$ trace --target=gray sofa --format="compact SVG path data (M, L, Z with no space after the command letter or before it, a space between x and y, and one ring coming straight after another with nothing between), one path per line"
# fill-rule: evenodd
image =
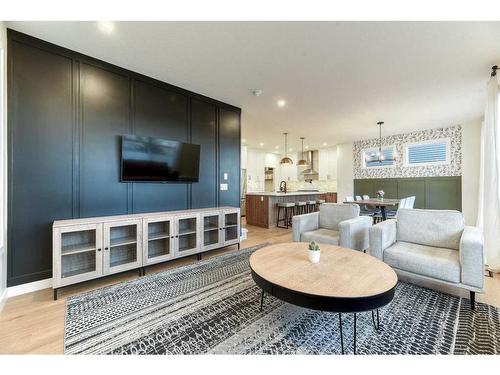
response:
M475 292L483 292L484 267L483 238L482 231L475 227L465 226L463 215L459 211L441 210L400 209L397 216L397 220L388 220L380 223L370 228L370 253L394 268L397 274L435 281L443 284L461 287L470 291L471 306L474 310Z
M368 231L372 224L372 217L359 216L360 210L359 205L355 204L322 203L318 212L295 216L292 220L293 242L307 242L314 241L320 243L331 244L362 251L368 248L369 244Z

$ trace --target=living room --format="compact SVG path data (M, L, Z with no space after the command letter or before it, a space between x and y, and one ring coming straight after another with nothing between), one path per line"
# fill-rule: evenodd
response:
M205 360L231 354L236 362L248 355L257 367L262 353L273 358L273 366L291 366L281 355L293 355L306 369L314 353L335 361L343 355L361 365L361 355L400 355L426 355L431 362L438 355L467 355L475 360L486 354L500 354L500 220L499 116L500 21L479 15L470 20L409 20L397 12L389 20L370 14L324 21L320 14L267 19L254 15L247 22L229 9L223 20L204 7L207 17L181 16L158 21L153 15L109 17L96 13L82 18L31 16L22 8L0 22L1 181L0 294L0 355L143 354L204 355Z

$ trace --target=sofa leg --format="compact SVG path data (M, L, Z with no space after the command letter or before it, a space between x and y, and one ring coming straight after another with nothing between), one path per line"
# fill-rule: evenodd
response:
M470 292L470 306L471 310L475 310L475 292L471 291Z

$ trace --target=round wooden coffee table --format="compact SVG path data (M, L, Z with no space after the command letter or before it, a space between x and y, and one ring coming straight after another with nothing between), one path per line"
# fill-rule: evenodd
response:
M331 245L321 244L321 258L319 263L313 264L308 259L308 243L283 243L262 248L254 252L250 258L250 265L252 276L257 285L262 289L261 304L262 309L265 292L277 298L295 305L312 309L339 313L339 323L342 355L344 351L341 313L354 313L354 354L356 354L356 312L372 311L372 319L375 329L379 329L379 316L378 309L392 301L398 279L396 274L391 267L372 256L358 251ZM376 323L374 311L376 311Z

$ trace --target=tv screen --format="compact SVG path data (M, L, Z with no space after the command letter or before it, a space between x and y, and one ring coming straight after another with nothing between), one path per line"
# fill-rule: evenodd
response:
M193 144L189 144L176 141L157 138L132 135L124 135L122 138L122 153L121 180L124 182L198 182L199 176L199 168L200 146Z

